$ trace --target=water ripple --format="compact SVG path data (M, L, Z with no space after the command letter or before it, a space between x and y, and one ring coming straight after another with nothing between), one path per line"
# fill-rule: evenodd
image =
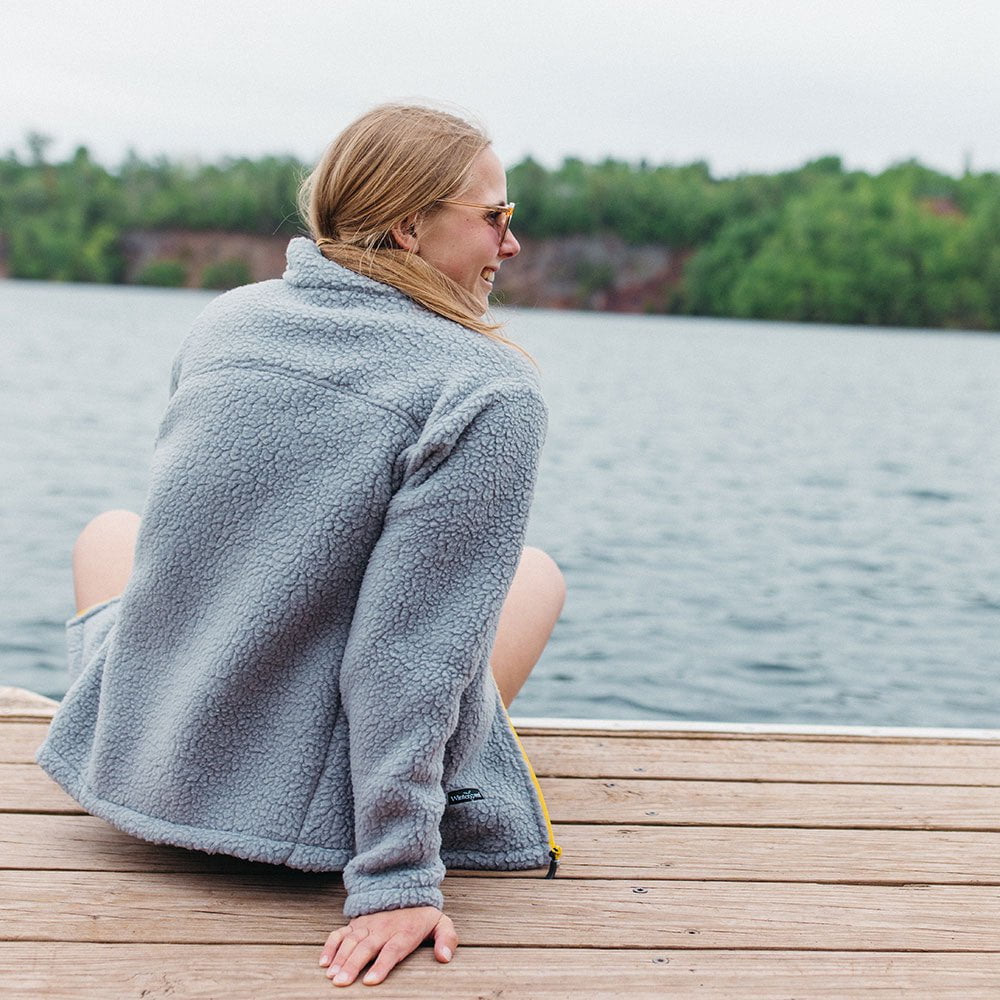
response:
M957 499L964 499L955 494L938 490L924 489L912 489L903 491L902 495L907 496L913 499L939 502L944 503L950 502Z
M791 663L779 662L767 662L755 661L742 664L745 668L753 672L776 673L802 673L807 669Z

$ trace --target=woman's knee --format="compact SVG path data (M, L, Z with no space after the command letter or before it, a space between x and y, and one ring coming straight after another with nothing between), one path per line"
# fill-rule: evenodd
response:
M85 526L74 544L72 555L73 575L77 609L82 610L121 594L131 574L136 540L140 523L140 516L129 510L111 510L98 515Z
M517 572L538 598L544 600L553 611L556 618L561 612L565 601L567 590L565 579L556 561L543 550L532 546L524 546Z
M74 552L78 549L88 549L96 546L102 548L108 545L116 546L123 539L135 538L140 521L139 515L132 511L124 509L115 509L103 512L92 519L81 531L74 546Z

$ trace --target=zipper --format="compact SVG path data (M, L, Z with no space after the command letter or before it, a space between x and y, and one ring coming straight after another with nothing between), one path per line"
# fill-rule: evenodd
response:
M555 843L553 828L545 800L538 780L522 742L515 728L505 707L501 702L509 727L516 741L526 765L537 794L542 813L545 821L550 849L549 854L550 862L545 878L550 879L555 877L563 849Z

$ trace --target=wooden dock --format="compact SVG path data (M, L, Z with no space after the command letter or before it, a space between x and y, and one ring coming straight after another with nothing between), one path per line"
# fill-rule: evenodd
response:
M1000 998L1000 732L766 731L752 727L640 727L636 724L518 726L545 791L565 856L558 877L450 872L443 889L462 942L451 965L440 966L424 947L378 987L333 988L318 965L319 947L340 918L343 893L338 876L309 875L142 843L85 814L32 762L54 704L8 688L0 703L0 996L21 1000L168 998L296 1000L334 995L392 998L735 998L919 997L930 1000Z

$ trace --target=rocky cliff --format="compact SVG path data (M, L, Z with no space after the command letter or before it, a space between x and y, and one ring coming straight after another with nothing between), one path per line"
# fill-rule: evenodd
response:
M503 264L497 280L497 300L513 305L629 312L670 312L689 252L661 246L629 246L613 235L596 237L574 236L541 240L523 239L521 255ZM174 230L170 231L132 231L123 240L126 282L133 282L153 261L177 261L183 264L186 287L201 287L204 272L210 265L236 260L244 263L252 281L281 276L288 237L271 237L239 233Z
M133 230L125 234L122 240L126 283L134 283L151 264L158 261L177 262L183 266L183 286L201 288L207 267L230 261L239 261L244 264L251 281L257 281L280 276L285 268L285 251L288 241L287 236L266 236L235 232L180 230Z
M553 308L566 308L623 312L669 312L675 299L689 251L660 246L628 246L618 236L571 236L541 240L521 239L522 251L519 256L504 263L497 278L498 300L514 305Z

